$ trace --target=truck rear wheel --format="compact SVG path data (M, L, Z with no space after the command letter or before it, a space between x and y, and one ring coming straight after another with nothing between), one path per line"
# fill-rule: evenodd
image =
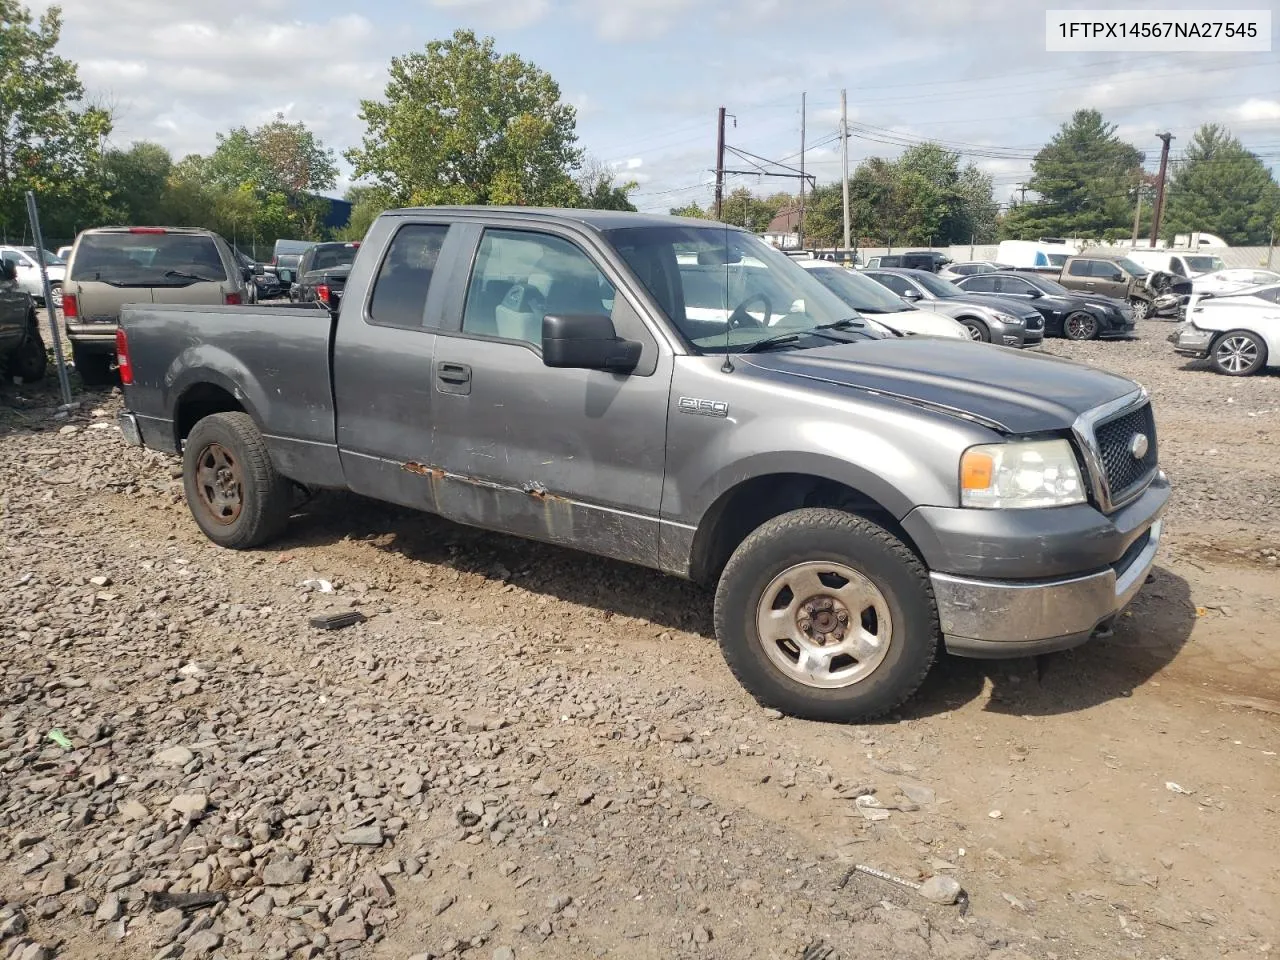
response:
M715 627L724 657L735 676L760 703L798 717L826 721L865 721L882 715L903 703L917 690L933 664L938 649L939 629L934 598L925 566L901 540L872 520L837 509L804 508L771 519L748 536L732 555L721 576L715 598Z
M267 542L279 534L287 524L292 506L291 482L276 471L264 441L251 417L241 412L226 412L209 415L197 423L186 440L183 452L184 490L189 509L200 528L211 541L230 549L248 549Z

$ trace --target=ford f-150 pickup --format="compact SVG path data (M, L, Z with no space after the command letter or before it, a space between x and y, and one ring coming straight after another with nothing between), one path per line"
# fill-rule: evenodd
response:
M127 441L182 455L188 507L207 537L228 548L252 548L281 533L290 516L295 486L341 489L428 511L464 524L559 543L714 585L714 627L730 669L759 701L799 716L846 721L881 716L914 693L942 648L967 657L1015 657L1070 648L1105 630L1145 582L1157 550L1170 485L1158 465L1155 420L1146 391L1130 380L1059 359L958 340L882 337L796 263L746 232L702 221L602 211L448 207L387 212L374 223L355 259L340 307L205 307L145 304L124 307L118 349L126 406L120 424Z

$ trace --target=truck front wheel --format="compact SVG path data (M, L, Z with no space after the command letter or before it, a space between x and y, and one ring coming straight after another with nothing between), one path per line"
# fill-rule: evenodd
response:
M208 538L218 545L232 549L249 549L267 542L279 534L287 524L292 506L291 482L276 471L264 441L251 417L241 411L211 414L197 423L186 440L183 452L185 497L194 519Z
M881 716L903 703L917 690L933 664L938 649L939 625L928 573L916 555L895 535L867 518L836 509L804 508L775 517L751 533L732 555L721 576L715 598L715 627L724 657L736 677L760 703L798 717L826 721L865 721Z

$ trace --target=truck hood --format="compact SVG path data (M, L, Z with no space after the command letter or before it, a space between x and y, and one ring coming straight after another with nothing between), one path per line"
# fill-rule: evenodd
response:
M808 349L744 355L738 361L777 375L838 387L884 394L955 416L976 418L1006 433L1018 434L1067 429L1081 413L1141 389L1133 381L1067 360L969 341L912 338L873 340Z

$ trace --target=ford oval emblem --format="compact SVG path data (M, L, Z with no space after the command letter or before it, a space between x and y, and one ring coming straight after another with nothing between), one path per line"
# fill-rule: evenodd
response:
M1129 448L1134 459L1139 460L1143 459L1147 454L1149 450L1149 441L1147 436L1142 433L1136 433L1131 440Z

